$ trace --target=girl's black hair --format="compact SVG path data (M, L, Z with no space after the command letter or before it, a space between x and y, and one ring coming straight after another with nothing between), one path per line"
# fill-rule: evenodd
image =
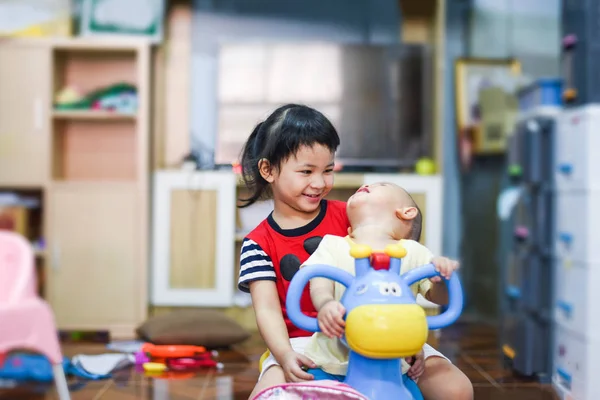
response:
M260 160L264 158L269 162L271 166L278 167L291 156L295 154L301 146L312 146L319 143L333 152L337 151L340 141L337 131L329 120L321 112L304 105L288 104L278 108L265 120L257 125L247 140L242 151L241 160L242 173L245 184L252 194L247 199L239 199L244 203L239 207L246 207L267 196L269 187L268 182L261 176L258 165Z

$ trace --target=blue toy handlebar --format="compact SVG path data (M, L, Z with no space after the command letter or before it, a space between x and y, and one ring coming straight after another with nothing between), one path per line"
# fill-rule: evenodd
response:
M294 276L288 289L286 301L286 307L288 316L295 325L301 329L311 332L319 332L318 319L307 316L301 311L300 304L301 296L305 286L314 278L320 277L334 280L344 285L346 288L350 286L354 278L351 274L338 268L333 267L329 265L319 264L302 267Z
M449 296L449 303L447 309L442 314L434 316L428 316L427 321L429 329L439 329L450 325L458 319L462 311L464 300L463 292L458 274L455 270L449 280L442 277L442 281L444 281L447 287ZM401 276L409 286L422 279L432 277L441 276L433 264L430 263L409 271Z
M327 265L320 264L303 267L297 272L291 282L287 292L286 307L289 318L298 328L311 332L320 332L317 319L305 315L300 308L300 301L304 288L311 279L318 277L326 278L339 282L348 288L352 283L354 276L338 268ZM455 322L461 314L464 301L461 283L456 270L449 280L442 278L447 286L450 300L447 310L439 315L426 317L429 329L439 329L447 326ZM409 271L401 276L408 286L424 278L440 276L433 264L427 264Z

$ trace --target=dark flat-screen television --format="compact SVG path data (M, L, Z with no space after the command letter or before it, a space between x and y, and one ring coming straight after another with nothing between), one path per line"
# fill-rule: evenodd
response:
M410 168L420 156L431 156L431 57L428 47L417 45L359 45L305 42L293 43L262 42L258 43L229 43L220 45L218 69L218 125L215 147L215 165L230 165L238 160L244 143L254 126L280 105L287 103L299 103L311 106L324 113L332 122L340 134L341 145L335 158L346 167L367 168Z

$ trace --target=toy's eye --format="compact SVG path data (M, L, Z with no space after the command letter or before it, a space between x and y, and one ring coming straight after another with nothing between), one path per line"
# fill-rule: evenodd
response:
M363 284L359 286L358 287L356 291L357 296L358 295L362 295L363 294L367 291L368 287L367 285Z
M398 283L394 282L393 282L389 284L389 288L390 292L393 296L401 296L402 292L402 291Z
M382 295L389 295L390 293L390 287L388 283L383 283L379 286L379 290Z

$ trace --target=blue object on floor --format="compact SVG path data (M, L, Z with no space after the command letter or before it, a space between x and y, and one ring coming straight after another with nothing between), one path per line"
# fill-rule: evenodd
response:
M109 374L102 375L92 374L88 372L82 368L75 365L69 361L67 365L65 365L65 373L90 380L97 380L108 379L113 375Z
M4 365L0 366L0 379L11 379L17 381L28 381L51 382L53 378L52 366L48 359L44 356L39 354L19 354L21 353L8 356L5 361ZM90 374L83 369L76 366L66 357L63 361L63 367L66 374L75 376L90 380L98 380L111 378L111 374L101 375Z
M51 382L53 379L52 365L45 356L36 354L14 354L7 357L4 364L0 369L0 378L7 379L11 379L17 381L28 381L28 380L44 382Z

